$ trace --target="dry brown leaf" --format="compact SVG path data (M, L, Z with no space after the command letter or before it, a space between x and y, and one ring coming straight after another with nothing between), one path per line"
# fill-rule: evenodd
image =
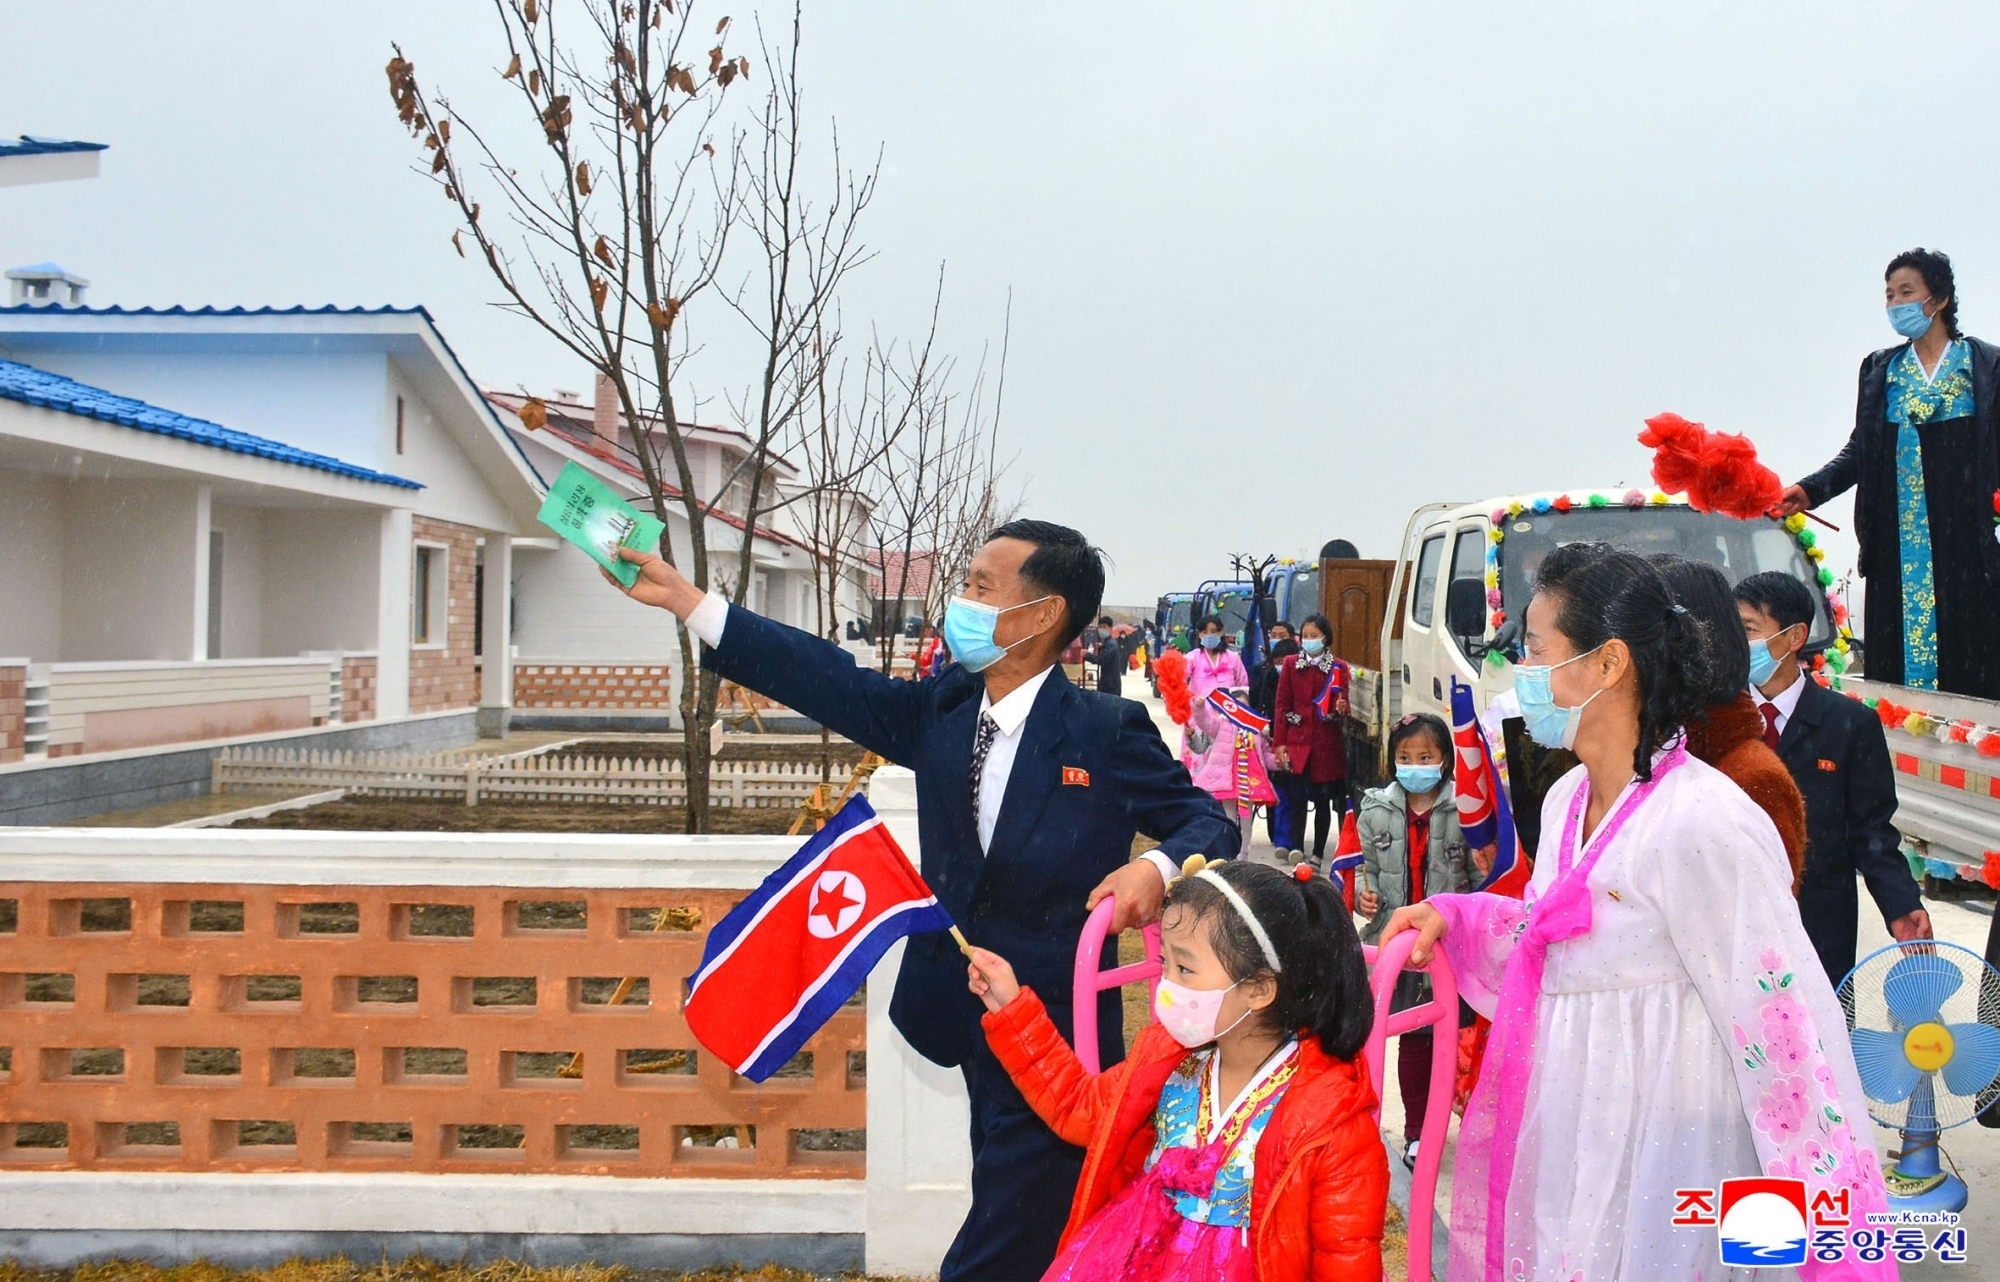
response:
M715 33L719 35L723 33L730 24L730 17L724 16L718 23L715 29Z
M538 398L528 397L517 412L519 418L526 430L533 431L543 428L547 422L547 411L544 402Z
M616 45L614 56L616 63L629 74L636 74L636 62L632 51L621 39Z
M518 77L521 73L521 59L519 54L515 53L512 57L508 66L503 73L503 78L511 79Z
M591 277L589 284L589 290L595 309L601 313L605 308L609 285L607 281L601 278Z
M615 268L616 262L610 244L605 236L600 235L597 239L592 251L595 257L609 268Z
M575 176L577 189L581 194L588 196L592 190L591 182L587 162L579 162L576 167Z
M751 64L747 56L739 58L738 63L740 69L739 74L747 80L750 75Z
M570 100L567 95L556 95L541 115L547 139L553 146L572 122L572 115L568 106Z
M537 0L524 0L523 9L523 14L527 23L531 25L538 21L538 5Z
M730 62L722 65L717 75L718 84L725 89L733 81L737 74L738 68L736 62Z
M452 183L446 182L444 189L445 195L449 201L456 203L458 199L458 195L457 190Z
M681 308L681 301L677 298L670 297L664 307L656 303L648 303L647 308L648 317L657 331L667 331L671 329Z
M709 72L711 76L716 75L721 66L723 59L723 48L719 45L710 50Z
M529 70L528 88L531 96L539 96L541 80L541 75L538 68Z
M450 137L450 121L446 119L439 119L436 126L439 139L443 145L449 145Z
M460 237L460 232L455 230L451 238L452 244L460 257L464 258L465 254Z
M711 158L715 156L715 150L712 143L704 142L703 149Z
M443 169L446 163L446 154L442 149L438 149L435 154L432 166L432 172L435 173Z

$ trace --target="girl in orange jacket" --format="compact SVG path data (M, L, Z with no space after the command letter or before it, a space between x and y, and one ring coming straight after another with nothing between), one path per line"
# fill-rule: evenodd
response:
M1235 862L1198 866L1169 887L1162 919L1164 972L1154 1002L1155 1017L1124 1062L1099 1075L1086 1073L1033 992L1019 986L1007 962L987 950L971 949L970 985L989 1010L982 1020L988 1042L1034 1111L1064 1140L1088 1148L1068 1224L1045 1282L1207 1282L1376 1282L1382 1277L1380 1245L1388 1186L1386 1157L1372 1113L1377 1101L1359 1058L1373 1019L1363 952L1338 890L1302 864L1291 876L1272 867Z

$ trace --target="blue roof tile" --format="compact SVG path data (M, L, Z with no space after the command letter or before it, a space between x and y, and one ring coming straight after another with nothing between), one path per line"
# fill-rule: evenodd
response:
M143 431L363 481L410 489L424 488L420 483L232 429L94 387L18 362L0 360L0 398L127 426Z
M0 141L0 157L88 151L100 151L108 149L108 145L79 141L63 140L27 135L22 135L18 139Z

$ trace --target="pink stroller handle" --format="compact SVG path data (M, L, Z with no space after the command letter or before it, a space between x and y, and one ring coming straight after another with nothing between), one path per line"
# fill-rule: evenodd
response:
M1426 1028L1435 1029L1427 1110L1411 1185L1407 1258L1409 1279L1432 1279L1432 1232L1437 1183L1450 1120L1457 1067L1458 988L1442 949L1434 948L1429 963L1418 968L1432 977L1432 1000L1393 1015L1388 1013L1397 979L1405 968L1417 938L1416 931L1404 931L1382 947L1364 946L1364 954L1370 961L1375 1017L1364 1055L1378 1102L1374 1114L1379 1127L1387 1038Z
M1114 897L1106 896L1091 913L1080 935L1076 958L1073 992L1073 1047L1085 1070L1094 1074L1102 1071L1096 1014L1098 994L1142 979L1149 982L1149 998L1162 972L1160 928L1156 922L1142 928L1147 960L1104 970L1099 969L1115 911Z

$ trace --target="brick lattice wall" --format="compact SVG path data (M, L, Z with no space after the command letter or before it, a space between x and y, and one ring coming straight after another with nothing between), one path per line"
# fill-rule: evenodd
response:
M670 665L663 664L569 664L517 662L514 669L514 706L520 708L669 710L673 705Z
M355 722L375 719L377 704L377 659L373 656L349 656L341 659L342 703L342 722Z
M0 763L20 761L25 755L26 668L19 665L0 666Z
M470 527L418 516L411 523L414 541L448 545L445 644L444 649L413 648L411 653L409 707L413 713L477 706L480 697L474 657L477 531Z
M705 931L742 897L739 891L0 883L0 1168L215 1171L315 1170L851 1178L864 1175L866 1017L858 1005L843 1008L778 1077L754 1087L694 1043L678 1010L682 979L698 967ZM620 976L643 980L625 1006L607 1002ZM560 1075L580 1052L580 1075Z

